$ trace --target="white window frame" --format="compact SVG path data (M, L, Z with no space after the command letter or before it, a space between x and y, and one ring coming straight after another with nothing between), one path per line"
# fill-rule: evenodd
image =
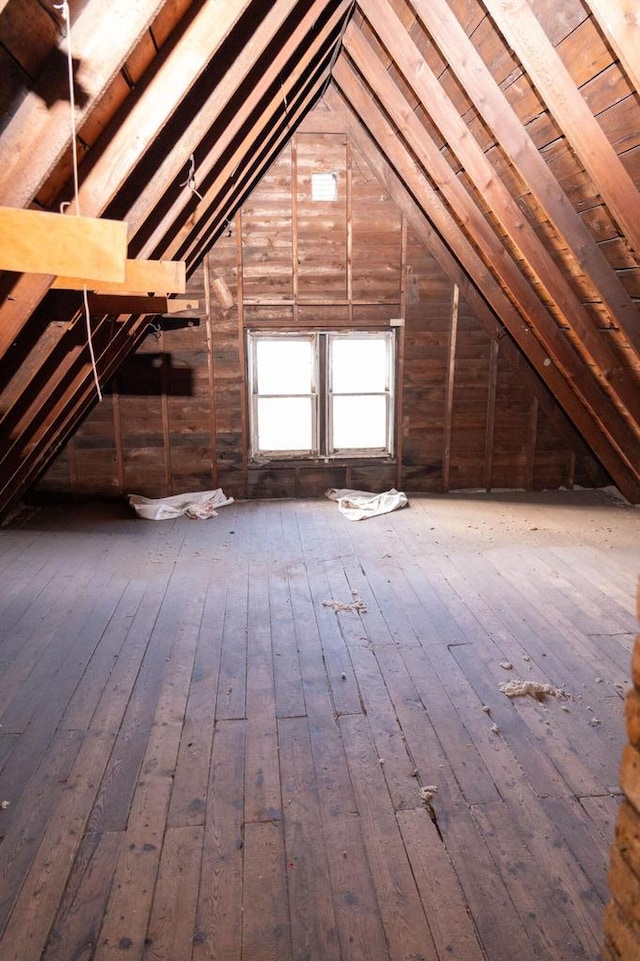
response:
M354 330L336 331L325 330L276 332L268 330L247 330L247 366L248 374L250 459L255 462L270 460L380 458L391 459L394 455L395 394L395 330ZM260 450L258 443L258 401L260 396L278 397L303 396L284 394L259 395L258 388L256 344L262 339L278 340L285 339L296 341L305 340L312 344L313 358L311 393L312 405L312 448L308 450ZM386 423L386 441L384 447L336 449L333 443L332 398L345 395L333 391L330 360L332 343L341 339L384 339L386 346L386 379L384 391L376 392L376 396L383 394L385 399ZM364 392L346 396L373 396Z

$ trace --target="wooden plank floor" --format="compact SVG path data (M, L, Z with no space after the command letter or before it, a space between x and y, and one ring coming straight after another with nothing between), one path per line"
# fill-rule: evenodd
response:
M354 525L329 500L244 502L225 507L210 521L141 522L121 506L47 507L0 530L0 800L10 802L0 813L0 958L7 961L514 961L597 958L609 851L619 796L617 787L640 555L640 512L606 494L578 491L534 496L506 494L411 498L410 508ZM566 688L570 699L506 698L498 684L518 676ZM435 786L430 802L420 792Z

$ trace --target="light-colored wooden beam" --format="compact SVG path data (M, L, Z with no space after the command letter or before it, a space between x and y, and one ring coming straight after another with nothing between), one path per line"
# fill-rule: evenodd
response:
M614 321L625 333L631 344L640 347L640 317L638 310L586 226L568 198L478 52L445 0L411 0L412 6L451 69L460 81L470 99L495 136L496 141L510 160L553 226L561 235L575 261L587 275ZM603 0L605 5L615 0Z
M485 0L485 5L496 26L511 47L596 187L617 224L638 256L640 256L640 195L615 151L532 10L527 0Z
M124 280L127 248L127 224L120 221L66 215L20 208L0 207L0 269L20 273L33 273L45 275L79 274L89 279L120 282Z
M585 0L587 5L614 52L618 57L624 71L636 91L640 94L640 11L637 0Z
M123 281L119 283L93 282L87 283L86 278L57 276L52 285L52 289L82 290L85 285L96 294L106 293L135 294L145 295L150 293L167 294L182 294L186 292L186 266L184 261L154 261L127 259L125 265L125 276Z

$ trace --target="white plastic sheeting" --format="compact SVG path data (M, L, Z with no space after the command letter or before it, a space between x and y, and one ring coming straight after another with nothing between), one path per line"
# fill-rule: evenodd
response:
M337 501L339 510L350 520L355 521L387 513L406 506L408 502L406 495L393 488L388 491L376 494L370 492L347 489L330 489L326 491L326 495L329 499Z
M128 495L129 503L140 517L152 520L159 520L172 519L185 515L191 518L204 519L217 515L217 508L233 503L233 498L227 498L221 489L199 492L184 493L163 498L153 499L136 494Z

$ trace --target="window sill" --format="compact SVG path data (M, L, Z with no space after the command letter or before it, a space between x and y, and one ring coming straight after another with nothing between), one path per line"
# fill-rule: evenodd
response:
M247 465L249 470L257 470L266 468L273 469L307 468L308 469L324 467L328 468L373 466L380 465L397 465L397 458L386 455L375 456L369 455L358 456L318 458L277 458L271 459L249 460Z

